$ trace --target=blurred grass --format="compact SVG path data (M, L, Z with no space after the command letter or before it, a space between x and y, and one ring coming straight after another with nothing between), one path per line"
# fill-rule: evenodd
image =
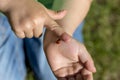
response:
M92 6L88 15L85 22L86 22L84 29L84 33L85 45L87 46L88 50L91 54L94 59L96 67L97 67L97 73L94 75L95 79L96 80L120 80L120 46L120 7L119 9L120 4L120 0L94 0Z
M86 19L85 24L84 31L84 36L85 44L88 50L91 54L95 62L95 64L97 68L97 73L95 73L94 78L94 80L120 80L120 6L120 0L94 0L91 8ZM27 80L34 80L33 73L29 71L28 73Z

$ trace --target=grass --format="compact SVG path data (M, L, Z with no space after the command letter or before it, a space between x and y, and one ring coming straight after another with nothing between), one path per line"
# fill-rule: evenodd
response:
M94 74L94 80L120 80L120 70L119 65L120 67L120 10L119 6L120 4L120 0L94 0L91 8L86 19L86 21L83 33L84 33L84 36L85 44L88 50L91 54L95 62L95 64L97 68L97 73ZM31 73L30 71L29 74L27 77L28 80L34 80L32 71Z
M88 15L86 19L86 23L84 29L84 34L85 44L87 47L93 58L94 58L95 64L97 68L97 72L94 76L95 80L120 80L120 67L119 69L120 63L120 10L119 6L120 4L120 0L94 0L92 6Z

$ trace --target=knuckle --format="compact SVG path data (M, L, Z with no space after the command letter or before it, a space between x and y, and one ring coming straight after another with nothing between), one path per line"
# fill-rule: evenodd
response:
M27 39L28 38L32 38L33 36L33 34L31 32L30 34L26 34Z
M38 32L36 32L38 31L34 32L34 36L37 38L41 37L42 35L42 31Z
M19 23L19 25L22 30L31 29L33 28L33 24L31 20L29 19L30 20L27 19L25 20L23 20L23 21Z
M25 37L24 33L15 33L17 37L21 38L25 38Z
M35 17L34 17L32 19L31 17L31 22L34 26L38 26L37 25L39 21L39 19Z
M34 26L35 27L36 27L41 24L43 24L45 20L44 18L34 18L33 20L32 18L32 23Z
M24 29L27 30L31 30L32 28L32 26L30 22L28 22L24 25Z

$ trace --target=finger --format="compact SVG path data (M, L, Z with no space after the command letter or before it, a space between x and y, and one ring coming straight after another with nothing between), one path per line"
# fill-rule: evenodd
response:
M61 19L66 15L67 11L65 10L55 11L47 9L48 10L46 10L48 14L53 20L57 20Z
M23 28L25 35L25 37L30 38L34 37L33 36L33 27L30 27L34 25L28 24L27 24L23 26L26 26Z
M16 31L18 30L14 30L16 36L20 38L25 38L25 35L23 31L21 30Z
M80 73L76 75L76 80L83 80L81 74Z
M63 26L58 25L53 19L49 18L46 20L45 26L46 28L56 33L57 36L61 36L64 32L65 34L65 30L61 27Z
M26 37L28 38L32 38L33 36L33 31L31 30L26 31L24 32Z
M85 69L84 68L81 72L81 74L84 80L93 80L93 77L92 72L89 71Z
M34 37L39 38L41 36L43 29L43 24L42 23L36 27L33 31Z
M58 78L58 80L68 80L65 78Z
M69 77L68 80L75 80L75 78L73 77Z
M71 68L69 69L73 70L74 74L75 74L82 70L83 69L83 65L78 62L78 63L73 64ZM69 72L70 72L70 71L69 70Z
M96 72L96 70L93 60L90 55L86 49L84 45L83 44L81 48L80 46L79 58L80 60L87 69L92 72Z
M33 23L29 21L25 21L22 25L23 26L23 30L25 34L25 37L30 38L34 37L33 36L33 30L34 24Z
M54 74L58 77L64 77L68 76L68 74L67 69L69 68L61 68L63 69L59 69L55 71L54 70Z
M81 70L83 69L83 65L82 67L81 64L77 63L78 64L73 64L75 65L67 67L60 69L59 69L55 71L54 72L55 75L59 77L63 77L75 75L77 73Z
M86 61L85 65L88 70L94 73L96 72L96 69L94 64L92 60L90 61Z
M57 36L63 40L64 41L66 41L72 38L65 32L65 31L62 26L58 25L55 21L50 18L46 20L45 27L49 30L55 33L56 35Z

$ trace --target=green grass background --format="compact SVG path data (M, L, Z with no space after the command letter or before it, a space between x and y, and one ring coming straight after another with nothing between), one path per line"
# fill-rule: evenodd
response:
M94 75L94 80L120 80L120 0L94 0L91 7L90 12L88 14L87 18L85 20L85 26L83 31L84 35L84 42L88 50L91 54L95 62L96 68L97 68L97 72ZM33 74L30 70L28 73L27 80L34 80Z
M85 44L88 49L88 50L91 54L95 62L95 64L97 68L97 72L94 76L94 79L97 80L120 80L120 0L94 0L91 8L86 19L86 21L84 29L84 36Z

